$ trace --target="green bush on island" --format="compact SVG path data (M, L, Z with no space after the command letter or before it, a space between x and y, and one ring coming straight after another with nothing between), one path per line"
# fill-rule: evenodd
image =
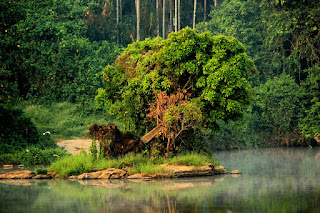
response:
M48 173L48 169L44 168L37 168L35 172L38 176L40 174L44 175Z
M91 169L96 168L106 169L109 168L116 168L123 169L127 170L129 174L140 173L156 174L163 172L163 167L159 166L162 164L177 165L186 165L199 167L207 163L211 163L214 165L218 165L218 164L213 157L202 154L194 153L190 153L183 155L179 155L175 157L168 159L160 158L152 159L148 156L144 156L142 153L136 154L130 153L126 155L116 158L98 158L95 160L93 160L92 156L82 152L81 154L72 156L66 156L51 164L48 170L51 172L57 172L59 177L66 177L74 175L78 175L89 172Z
M113 115L124 122L126 129L141 137L158 125L162 134L158 139L166 148L166 155L169 155L170 150L176 151L176 147L185 147L189 140L185 141L180 138L182 134L194 128L195 132L212 130L217 128L217 121L221 119L226 121L241 118L243 108L251 103L253 99L253 91L248 79L256 72L255 66L246 53L245 47L235 38L230 38L223 36L212 36L208 33L201 33L188 27L176 32L172 32L166 40L159 37L152 39L147 39L130 44L112 65L107 66L104 71L105 87L98 90L96 101Z

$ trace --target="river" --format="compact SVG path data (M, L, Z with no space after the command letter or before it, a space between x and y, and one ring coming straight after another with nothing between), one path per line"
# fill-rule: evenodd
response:
M38 181L34 180L0 180L0 212L128 212L320 212L320 148L273 148L267 149L231 151L216 152L215 155L219 162L230 171L236 169L241 170L243 174L239 175L219 175L210 177L144 181L104 180L71 181L65 180Z

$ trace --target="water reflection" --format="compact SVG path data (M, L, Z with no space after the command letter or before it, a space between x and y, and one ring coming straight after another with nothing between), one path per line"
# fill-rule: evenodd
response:
M32 180L0 180L0 212L214 212L218 211L225 212L319 212L320 206L320 189L319 176L320 170L319 149L296 149L273 149L232 151L216 153L218 160L230 170L237 169L242 171L243 175L229 175L199 178L156 180L78 180L71 181L65 180L36 181Z

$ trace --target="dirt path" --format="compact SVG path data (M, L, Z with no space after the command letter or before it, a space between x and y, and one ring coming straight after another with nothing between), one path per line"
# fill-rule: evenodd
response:
M63 147L64 147L66 151L73 155L78 154L79 154L81 150L85 150L88 154L88 150L92 142L92 139L85 138L82 138L78 139L74 139L59 141L57 143L58 146Z

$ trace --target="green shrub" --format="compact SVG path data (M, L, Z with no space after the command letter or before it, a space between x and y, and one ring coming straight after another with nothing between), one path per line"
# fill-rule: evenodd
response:
M10 108L6 106L0 105L0 154L11 153L22 149L30 145L35 145L39 142L39 137L37 129L31 121L21 110L15 109Z
M6 153L8 154L4 154L0 155L0 165L9 164L16 165L20 164L20 162L18 158L18 153Z
M35 172L37 175L40 174L47 174L48 173L48 169L42 168L37 168Z
M37 165L48 165L61 157L63 157L67 155L66 151L60 148L52 149L47 149L43 150L39 148L35 147L29 147L24 150L19 152L0 155L0 164L12 164L16 165L18 164L22 164L26 166Z
M91 168L94 168L94 165L91 156L89 156L85 154L80 154L78 155L72 156L68 156L59 160L60 161L55 162L49 167L49 171L54 171L58 173L60 178L61 177L67 177L73 175L77 175L88 172Z

